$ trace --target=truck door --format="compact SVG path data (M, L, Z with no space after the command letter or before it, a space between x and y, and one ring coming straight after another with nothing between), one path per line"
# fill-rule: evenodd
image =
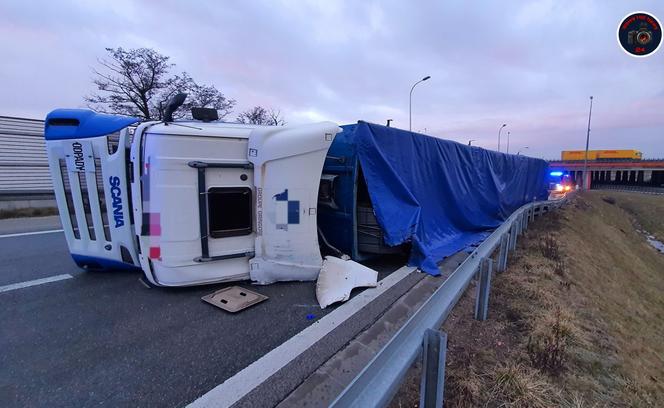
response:
M255 282L264 284L283 280L313 280L317 278L322 262L318 241L317 222L318 191L325 157L334 137L341 129L334 123L325 122L310 125L287 128L258 128L251 132L249 139L248 159L254 166L254 181L256 192L256 233L255 256L250 262L250 276Z

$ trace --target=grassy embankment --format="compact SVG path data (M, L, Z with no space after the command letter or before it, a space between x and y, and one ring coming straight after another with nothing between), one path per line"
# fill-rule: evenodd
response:
M664 406L664 255L648 245L644 237L637 229L645 229L662 241L664 237L664 197L612 192L590 192L577 197L563 209L537 219L522 238L506 272L495 277L491 293L489 319L483 323L472 320L474 289L469 290L441 329L449 333L445 396L446 406L545 407ZM417 379L411 378L393 402L393 406L417 406Z

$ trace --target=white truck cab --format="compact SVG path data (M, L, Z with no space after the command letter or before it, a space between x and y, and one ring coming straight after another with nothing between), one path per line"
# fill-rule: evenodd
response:
M318 190L326 154L335 136L341 130L335 123L325 122L301 126L261 126L199 121L147 122L131 129L138 121L134 118L99 114L86 110L56 110L47 115L45 129L49 161L58 205L70 252L79 265L90 268L140 268L149 282L159 286L181 286L249 279L262 284L285 280L316 280L323 263L318 242L317 213Z

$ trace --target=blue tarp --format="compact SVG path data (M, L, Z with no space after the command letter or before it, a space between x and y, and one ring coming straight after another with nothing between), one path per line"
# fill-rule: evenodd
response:
M529 201L547 199L547 182L548 165L544 160L500 153L403 130L362 122L344 127L345 138L353 140L366 182L377 220L384 232L386 244L393 246L411 241L412 247L409 263L433 275L439 275L437 263L446 257L482 240L488 231L498 226L516 209Z

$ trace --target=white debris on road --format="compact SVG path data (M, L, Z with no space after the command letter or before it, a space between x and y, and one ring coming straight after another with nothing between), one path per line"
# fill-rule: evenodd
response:
M351 260L345 260L330 256L326 256L317 281L316 288L316 294L318 302L323 309L331 304L341 301L345 301L350 298L351 290L358 287L376 287L378 274L375 270L371 269Z

